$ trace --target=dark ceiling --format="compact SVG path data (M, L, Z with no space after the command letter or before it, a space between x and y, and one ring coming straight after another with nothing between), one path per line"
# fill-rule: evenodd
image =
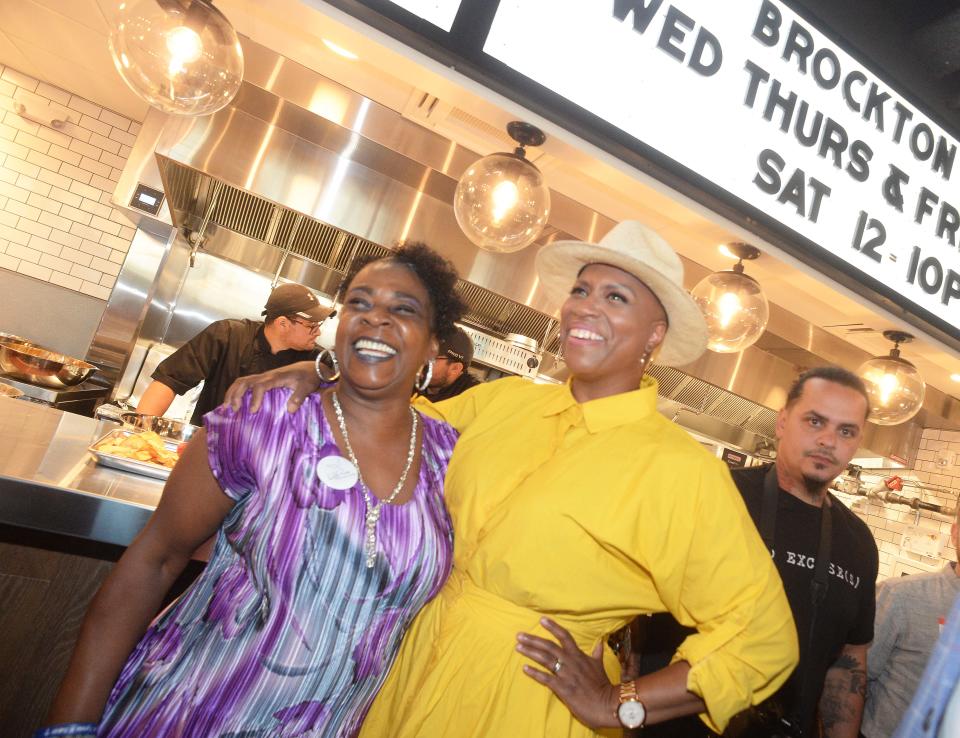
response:
M924 106L956 136L960 136L960 0L788 0L798 11L814 20L819 28L842 39L895 86Z

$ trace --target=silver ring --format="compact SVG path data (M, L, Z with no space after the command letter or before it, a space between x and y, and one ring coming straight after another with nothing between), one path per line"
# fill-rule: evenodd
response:
M562 663L560 659L558 658L552 668L552 670L555 675L559 673L559 672L562 667Z

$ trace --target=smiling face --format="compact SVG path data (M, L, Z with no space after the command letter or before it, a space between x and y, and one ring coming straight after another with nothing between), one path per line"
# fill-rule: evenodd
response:
M432 307L425 287L411 269L388 259L372 262L357 273L343 297L343 306L335 342L336 352L342 372L342 382L357 390L372 392L392 390L409 394L419 370L438 351L438 344L432 333Z
M866 420L867 402L863 395L855 389L821 378L811 378L804 383L800 396L790 405L780 411L776 428L778 443L777 467L791 478L802 482L810 493L823 488L842 473L853 457L858 447Z
M642 281L619 268L603 264L591 264L582 269L561 309L560 328L564 359L573 377L573 393L580 402L636 389L639 385L644 369L644 360L662 341L666 332L666 316L658 300Z

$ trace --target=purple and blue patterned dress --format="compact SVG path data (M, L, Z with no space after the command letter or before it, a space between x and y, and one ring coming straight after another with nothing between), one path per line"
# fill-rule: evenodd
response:
M377 530L378 557L374 568L366 569L363 542L365 507L359 486L343 491L322 484L315 471L318 460L338 452L317 395L312 395L294 415L286 412L287 390L270 390L256 415L244 408L236 413L222 407L205 416L210 465L224 492L237 502L219 530L208 567L187 592L155 621L129 658L111 694L97 736L114 738L243 738L354 735L395 656L405 630L421 607L436 594L451 569L452 527L444 503L442 483L457 434L450 426L422 416L422 458L417 486L408 504L384 506Z

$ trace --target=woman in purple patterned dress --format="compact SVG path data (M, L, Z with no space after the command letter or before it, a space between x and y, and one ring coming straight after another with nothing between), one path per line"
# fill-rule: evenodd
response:
M437 338L448 334L463 308L454 291L456 275L448 264L421 244L401 248L393 257L366 263L345 280L336 346L341 376L337 384L311 396L294 415L286 412L287 390L272 390L256 414L223 406L205 417L205 431L192 441L172 473L157 511L115 568L91 605L67 674L42 735L95 735L109 738L163 736L191 737L352 736L357 730L415 613L439 590L451 567L452 533L442 494L443 478L457 435L449 425L416 414L409 405L410 391L423 365L437 355ZM199 545L215 532L215 547L207 568L189 590L150 625L162 597Z

